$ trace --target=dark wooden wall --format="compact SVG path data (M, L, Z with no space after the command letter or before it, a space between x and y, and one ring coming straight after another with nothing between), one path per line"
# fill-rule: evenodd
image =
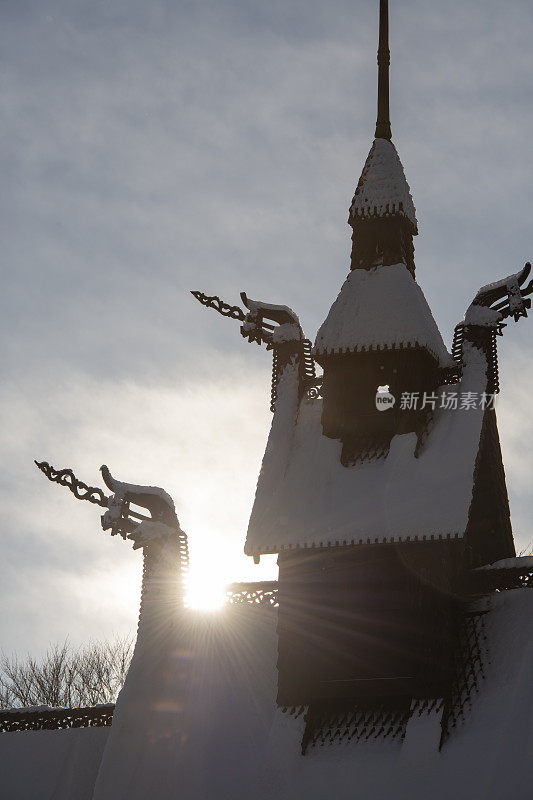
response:
M392 438L396 433L421 432L426 422L429 408L420 411L424 391L429 394L436 391L440 377L434 359L420 348L400 350L387 350L323 357L324 370L323 393L324 397L322 423L324 436L338 438L343 441L342 464L349 465L359 458L386 455ZM396 400L394 408L383 411L377 410L375 402L377 387L381 385L388 385ZM402 392L419 393L419 408L412 410L400 410Z
M485 413L480 440L480 446L476 463L472 499L469 516L469 521L465 537L467 548L469 566L473 568L516 555L513 539L507 490L495 411L488 409Z
M449 671L457 603L456 588L463 551L461 541L401 544L291 551L279 555L279 608L278 703L283 706L303 705L329 699L349 701L404 696L440 696Z

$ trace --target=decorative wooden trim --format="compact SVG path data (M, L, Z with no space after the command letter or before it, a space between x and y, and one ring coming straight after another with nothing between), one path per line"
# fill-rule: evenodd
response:
M273 544L268 549L250 548L245 550L245 555L252 556L272 555L294 550L306 549L311 550L327 550L345 547L351 547L398 544L407 544L421 542L458 540L464 538L464 534L460 532L452 532L445 534L436 534L430 533L419 536L405 536L371 537L315 542L300 542L292 544L281 545Z
M0 732L11 732L47 730L54 730L78 728L111 726L115 708L115 703L79 708L49 708L0 710Z
M264 606L279 607L278 592L278 581L267 581L265 582L252 582L234 583L228 586L226 592L228 605L248 604Z
M389 740L402 742L405 737L407 724L411 715L410 698L395 709L377 705L371 708L359 707L337 709L318 705L308 706L305 718L305 727L301 744L302 755L306 754L307 748L352 741Z

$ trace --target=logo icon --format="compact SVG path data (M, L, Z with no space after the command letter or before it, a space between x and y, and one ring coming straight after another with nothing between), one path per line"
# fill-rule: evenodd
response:
M389 393L389 385L385 385L381 386L378 386L377 389L375 400L377 410L381 411L385 411L394 407L396 400L393 394Z

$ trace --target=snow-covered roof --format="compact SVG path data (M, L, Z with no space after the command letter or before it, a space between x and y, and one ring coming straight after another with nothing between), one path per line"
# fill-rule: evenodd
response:
M400 159L394 144L389 140L378 138L373 143L364 167L350 207L349 222L353 225L356 219L369 219L378 217L403 216L409 220L412 226L412 232L417 233L417 223L415 207Z
M250 555L273 553L296 547L314 547L462 537L467 527L484 411L478 406L462 410L436 408L432 428L416 457L417 436L413 433L393 436L387 459L360 462L347 468L341 464L342 441L325 437L321 431L322 401L303 399L295 413L289 408L286 420L274 418L259 479L244 551ZM482 393L486 385L486 359L481 351L465 341L463 377L459 385L442 387L442 391Z
M138 709L135 727L88 728L59 731L32 731L0 735L0 764L4 796L12 798L53 798L57 800L145 800L146 796L162 800L212 798L219 800L256 799L352 800L354 792L367 800L422 800L530 798L533 745L531 734L533 649L528 645L533 635L533 592L528 588L492 594L489 611L484 617L486 640L482 641L490 656L485 666L485 677L466 717L440 751L440 712L410 717L403 742L372 738L368 741L338 739L300 754L306 714L296 717L276 707L277 671L277 609L239 605L203 621L191 621L181 632L181 646L168 642L168 660L154 655L154 681L159 689L159 718L143 697L130 697L127 701ZM96 774L106 740L107 746L99 772L108 780L93 793ZM185 664L190 677L180 685L176 677Z
M91 800L97 773L111 727L85 727L59 730L34 730L0 733L0 796L20 800L39 800L46 798L57 800Z
M451 366L453 362L447 350L422 290L404 264L375 267L369 270L355 269L349 274L316 337L314 351L316 355L371 350L381 348L402 348L417 347L425 349L443 366Z

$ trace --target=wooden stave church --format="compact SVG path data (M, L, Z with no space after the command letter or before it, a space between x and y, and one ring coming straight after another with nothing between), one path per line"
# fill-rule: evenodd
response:
M277 552L279 569L279 619L278 702L283 706L360 702L409 706L410 700L448 696L453 675L453 659L460 632L462 611L470 596L468 575L477 567L516 556L495 409L488 408L448 413L399 407L382 412L374 404L377 387L385 383L397 399L407 392L422 398L450 388L494 395L493 328L466 328L469 347L481 364L481 374L469 376L475 365L453 363L415 276L413 236L418 233L415 209L402 165L392 141L389 108L388 3L382 0L380 7L378 114L375 138L350 207L349 223L353 230L350 274L317 335L312 355L323 369L320 399L306 396L301 369L294 369L294 362L303 357L296 334L293 349L285 343L278 347L276 380L298 381L297 402L288 388L278 400L244 550L255 557ZM409 517L417 516L417 506L427 505L426 487L435 498L441 495L458 512L448 528L442 526L443 510L437 501L419 531L399 522L399 516L372 482L384 487L391 478L388 463L393 437L411 437L411 452L394 467L409 470L411 461L423 463L425 454L439 434L438 427L448 426L446 436L455 439L455 451L434 465L433 486L418 487L416 479L398 501L411 507ZM374 494L375 512L367 510L366 523L383 503L388 506L388 524L353 525L361 511L355 499L340 525L317 506L330 510L340 495L356 494L361 481L366 500ZM335 456L352 478L343 481L343 491L336 495L331 485L339 476L321 474L326 447L298 459L304 436L338 443ZM313 531L294 532L303 516L302 511L314 496L313 465L330 486L329 494L321 496L311 515L318 523ZM310 432L301 421L309 406L320 406L320 423ZM443 492L451 468L454 472L451 491ZM364 322L358 326L357 312L363 309ZM276 414L283 415L279 435Z

